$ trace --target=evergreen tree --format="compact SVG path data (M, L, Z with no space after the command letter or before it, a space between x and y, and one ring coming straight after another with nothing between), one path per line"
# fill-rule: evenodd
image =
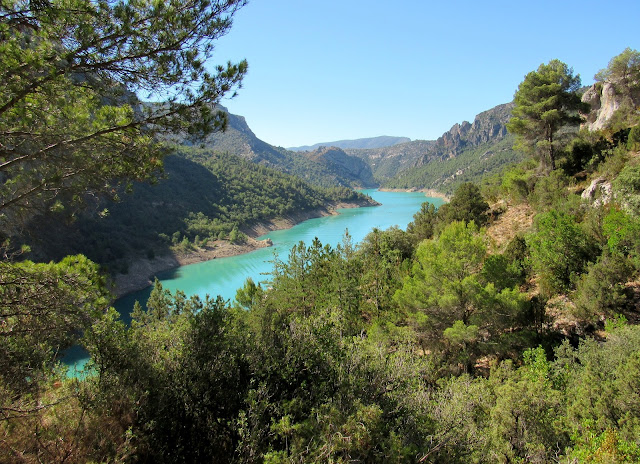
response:
M479 226L484 226L487 222L488 218L486 213L489 209L489 205L483 198L479 188L471 182L467 182L458 187L450 202L442 205L438 211L438 220L443 226L455 221L472 222Z
M577 126L581 120L578 111L585 111L585 107L577 93L581 84L579 75L573 76L573 70L564 63L556 59L551 61L547 64L541 64L538 69L527 74L523 82L519 86L514 97L515 107L512 112L513 116L507 125L509 131L517 135L517 146L541 156L545 165L554 170L556 166L556 157L559 150L559 144L556 136L563 127L571 125Z
M11 0L0 3L0 80L3 84L0 88L0 226L6 227L34 208L49 206L52 200L63 200L62 196L80 198L90 189L114 193L113 184L124 180L152 178L161 165L162 149L152 136L159 131L184 131L193 135L224 128L227 115L213 109L222 97L238 86L247 69L246 62L217 67L213 72L208 72L203 63L212 56L215 40L229 31L233 13L243 4L243 0L202 0L150 2L140 0L105 2L82 0L39 2ZM141 104L137 95L156 100L166 100L161 104Z

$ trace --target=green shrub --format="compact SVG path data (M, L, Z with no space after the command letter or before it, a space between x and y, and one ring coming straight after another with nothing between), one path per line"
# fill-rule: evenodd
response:
M624 285L633 274L633 267L629 260L620 255L613 255L606 253L594 264L588 265L588 271L579 278L574 298L576 306L576 315L584 319L592 320L601 315L610 315L618 313L628 300Z
M635 216L640 216L640 165L627 165L622 170L616 179L614 180L612 185L614 194L618 202L623 205L625 209Z
M603 220L603 232L609 252L613 254L620 254L631 258L635 264L636 268L640 269L640 218L633 217L620 210L612 210Z
M637 125L630 129L627 142L627 147L629 150L636 151L640 150L640 125Z
M486 224L488 219L487 214L489 206L482 196L480 190L475 184L469 182L459 186L450 202L441 206L438 211L438 218L442 227L455 221L462 221L468 223L472 221L478 226L482 226Z
M545 211L555 207L557 209L566 202L569 195L569 190L570 180L562 169L557 169L538 179L533 191L529 196L529 202L538 211Z
M525 201L530 193L533 183L531 175L531 171L525 169L519 166L505 172L502 178L501 189L506 196L513 202L518 203Z
M530 252L530 259L533 269L540 276L540 287L544 294L550 295L570 289L574 276L583 271L588 261L597 257L597 246L575 221L573 217L565 213L553 210L536 216L535 221L536 232L527 237L527 242Z

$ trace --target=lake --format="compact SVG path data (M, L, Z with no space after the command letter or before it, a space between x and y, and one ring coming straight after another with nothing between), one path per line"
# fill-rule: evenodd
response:
M342 242L346 229L354 244L359 243L373 228L386 229L395 225L404 230L425 201L433 202L436 207L443 203L442 199L426 197L422 192L384 192L376 190L362 190L382 205L377 207L338 209L340 214L307 220L289 229L270 232L258 239L271 238L273 247L262 248L246 254L231 257L221 258L181 267L157 275L164 288L174 292L181 289L187 296L198 295L203 299L207 294L213 297L220 295L227 300L233 300L237 289L250 277L256 282L267 280L272 269L272 262L275 255L285 262L292 246L302 241L309 245L317 236L323 244L334 246ZM114 305L125 321L129 321L129 315L136 299L143 305L151 292L150 288L129 294L117 300ZM66 362L80 367L86 360L86 354L73 349L66 357Z

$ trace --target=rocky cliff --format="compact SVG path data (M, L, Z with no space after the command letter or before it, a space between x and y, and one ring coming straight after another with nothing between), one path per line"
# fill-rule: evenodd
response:
M585 116L586 120L581 127L586 128L592 131L607 129L625 120L630 123L635 119L636 109L640 104L640 85L636 84L632 85L623 85L618 82L598 82L585 91L581 100L590 105L590 112Z
M617 92L614 85L608 82L598 83L593 85L583 94L582 101L589 104L592 107L590 113L586 115L586 121L581 127L591 130L600 130L606 128L613 115L620 107L623 96Z
M507 103L495 107L487 111L478 114L472 123L465 121L460 124L456 123L450 130L437 139L435 143L428 152L423 155L416 164L418 166L425 164L435 159L444 159L453 158L459 155L463 150L491 142L497 142L503 139L507 134L506 123L510 120L513 103Z
M384 148L364 150L345 150L348 154L357 156L367 161L372 168L376 181L383 183L397 176L402 172L421 167L433 161L442 161L455 158L463 152L480 146L499 142L507 136L506 124L510 118L513 103L507 103L478 114L472 124L466 121L454 124L451 129L434 141L418 140Z
M369 166L355 166L355 161L339 160L340 157L333 158L315 157L289 151L281 147L275 147L259 139L251 130L244 117L230 113L223 107L217 107L228 113L228 125L226 131L213 133L206 138L203 144L205 148L217 153L227 153L239 156L252 162L270 167L279 171L298 176L310 184L323 187L335 187L339 186L352 187L375 186ZM339 172L341 162L347 171L343 173Z

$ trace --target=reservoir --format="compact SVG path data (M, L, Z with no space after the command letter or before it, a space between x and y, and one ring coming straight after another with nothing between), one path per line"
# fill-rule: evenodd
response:
M383 230L395 225L404 230L424 201L433 202L437 207L444 202L438 198L427 198L423 192L384 192L376 190L365 190L361 192L367 194L383 205L376 207L338 209L339 214L307 220L289 229L274 231L258 238L262 239L271 238L273 247L262 248L246 254L207 261L180 267L157 275L163 286L172 292L181 289L187 296L198 295L203 299L207 294L213 297L219 295L228 300L233 300L237 291L249 276L256 282L268 280L274 258L276 254L280 260L286 261L290 248L301 241L309 245L316 236L324 245L328 244L334 247L342 242L346 229L355 245L375 228ZM132 309L135 301L145 302L152 289L148 288L125 296L116 301L115 306L125 318Z
M164 288L172 291L181 290L188 296L197 295L204 299L207 294L213 297L219 295L228 300L233 300L237 291L250 276L256 283L268 280L272 267L272 262L276 256L283 261L287 261L290 248L301 241L309 245L317 236L323 245L329 244L333 247L341 243L347 229L354 245L361 241L370 232L375 228L383 230L396 226L404 230L425 201L431 202L437 207L443 203L443 199L426 197L423 192L386 192L375 190L362 190L382 206L341 209L337 210L340 214L307 220L289 229L274 231L258 238L262 239L271 238L273 247L261 248L246 254L216 259L180 267L157 275ZM130 313L136 300L144 306L152 288L149 288L126 295L116 301L114 305L127 323L130 319ZM87 360L87 353L78 347L73 347L65 356L65 363L81 368Z

